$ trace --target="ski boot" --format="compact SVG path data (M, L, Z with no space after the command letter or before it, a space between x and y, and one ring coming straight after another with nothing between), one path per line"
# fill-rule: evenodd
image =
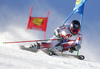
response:
M52 48L49 48L50 53L48 54L52 55L56 55L60 52L63 52L63 46L61 45L57 46L56 46Z
M40 49L40 45L37 41L35 44L31 44L29 48L34 49L32 50L36 50Z

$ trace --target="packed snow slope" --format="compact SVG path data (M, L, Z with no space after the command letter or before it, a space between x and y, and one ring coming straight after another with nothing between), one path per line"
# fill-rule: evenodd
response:
M5 45L7 46L0 46L0 69L100 69L100 63L87 60L80 60L73 58L69 58L54 56L49 56L43 52L41 51L40 51L36 53L35 53L28 51L22 50L18 47L20 46L15 45L15 47L13 43L13 46Z
M19 27L14 27L12 30L12 27L9 27L7 31L1 31L0 34L0 69L100 69L100 63L93 60L92 62L90 59L91 58L87 58L84 60L80 60L73 58L69 58L54 56L49 56L42 51L40 51L36 53L28 51L22 50L21 50L19 46L22 45L23 44L4 44L2 43L5 41L12 41L23 40L21 39L26 40L28 40L34 38L32 39L36 39L40 36L38 35L34 35L39 33L34 33L36 34L28 32L27 32L23 29ZM23 45L28 45L32 43L22 43L24 44ZM88 55L91 57L92 57L89 53ZM9 30L11 31L8 31Z

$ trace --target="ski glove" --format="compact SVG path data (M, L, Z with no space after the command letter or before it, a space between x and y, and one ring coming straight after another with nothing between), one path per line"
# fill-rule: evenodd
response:
M81 47L81 45L77 44L75 46L75 51L78 51Z
M58 37L60 36L60 30L58 29L56 29L54 33L55 36Z
M60 30L58 29L56 29L54 33L54 34L58 39L58 41L62 41L63 39L61 35L60 37Z

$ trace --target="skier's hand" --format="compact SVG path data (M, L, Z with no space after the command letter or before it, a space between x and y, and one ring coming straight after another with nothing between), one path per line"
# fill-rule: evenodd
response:
M75 46L75 51L78 51L81 47L81 45L77 44Z
M58 38L58 41L63 41L63 39L60 35Z
M58 37L60 36L60 33L59 29L56 29L54 33L55 36Z

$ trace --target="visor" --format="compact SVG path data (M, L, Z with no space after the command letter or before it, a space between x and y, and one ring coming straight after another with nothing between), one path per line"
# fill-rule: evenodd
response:
M80 30L81 29L77 29L71 28L71 32L74 34L77 34Z

